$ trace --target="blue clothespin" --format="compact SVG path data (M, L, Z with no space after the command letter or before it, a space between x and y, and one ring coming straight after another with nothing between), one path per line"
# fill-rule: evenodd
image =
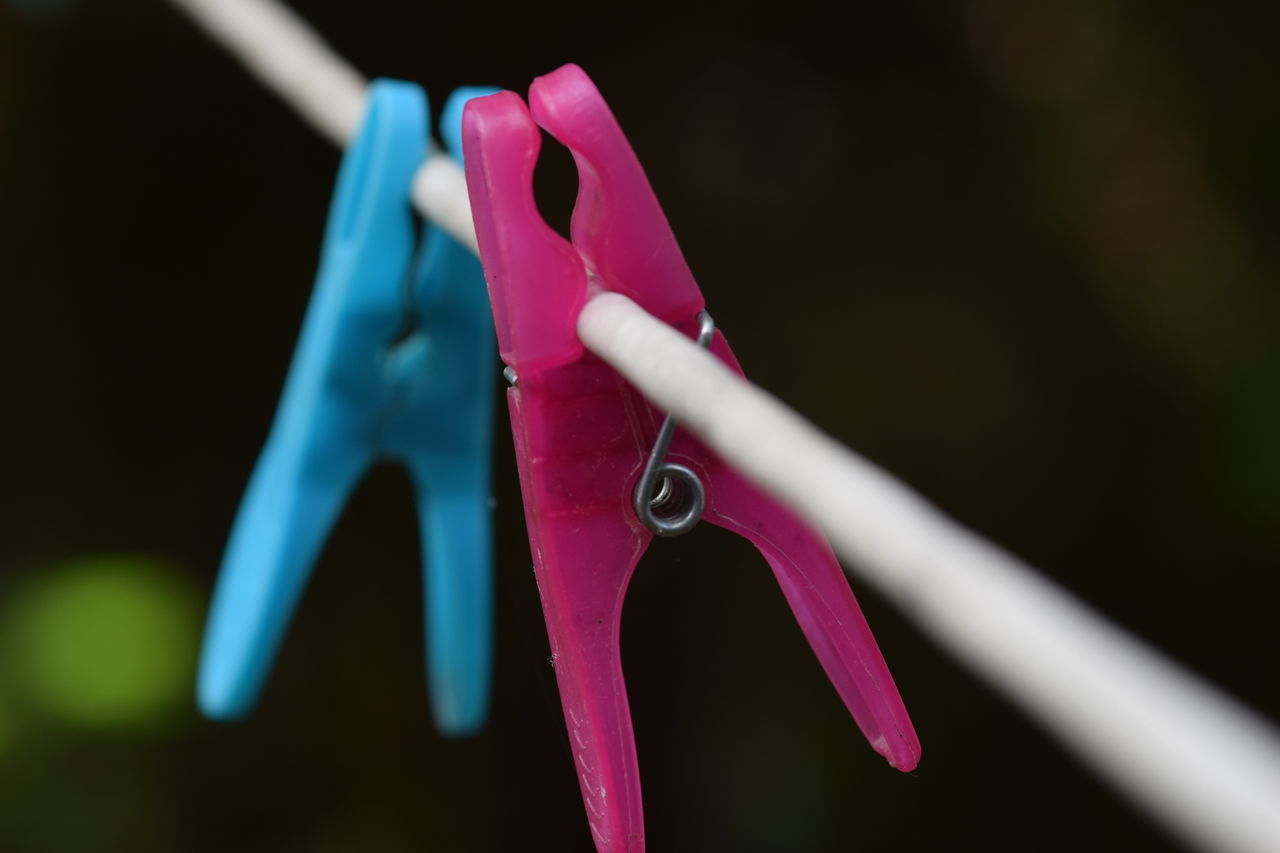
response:
M427 101L421 88L404 82L378 81L371 85L364 124L343 158L328 220L317 280L274 423L235 520L207 623L198 682L198 704L208 717L233 720L247 713L259 695L315 560L349 495L375 459L395 459L408 467L417 500L424 566L427 676L438 729L450 737L474 733L487 715L491 664L490 458L495 344L483 273L473 255L442 231L428 226L419 254L409 199L411 180L426 151L429 128ZM460 122L465 101L494 90L468 88L454 93L444 112L446 143L460 161Z

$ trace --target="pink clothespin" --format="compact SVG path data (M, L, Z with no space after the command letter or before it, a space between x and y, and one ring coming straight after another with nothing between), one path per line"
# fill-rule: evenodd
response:
M741 373L722 334L712 334L703 299L637 159L600 93L581 69L569 64L533 82L528 107L516 93L503 92L468 103L463 128L467 181L502 354L512 384L508 396L529 534L570 741L595 844L600 851L644 850L640 782L620 657L619 634L623 601L630 576L653 536L648 526L681 529L696 518L698 491L705 493L704 518L749 539L768 561L798 622L844 702L875 750L901 771L917 766L920 744L881 654L828 544L792 514L738 475L691 435L676 432L666 458L687 470L647 463L664 418L617 373L582 347L574 328L591 286L625 294L658 318L709 343L712 352ZM573 152L581 183L571 225L572 245L544 223L534 202L532 180L541 140L538 124ZM667 492L686 497L673 518L664 506L651 505L649 488L665 477Z

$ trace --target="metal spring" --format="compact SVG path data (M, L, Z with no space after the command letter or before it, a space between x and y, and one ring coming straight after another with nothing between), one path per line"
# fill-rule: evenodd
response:
M638 517L646 527L658 536L673 537L687 533L698 523L704 510L706 498L705 488L699 477L688 467L663 461L677 426L675 417L668 414L659 432L642 475L633 492L633 507ZM710 315L705 310L698 315L699 325L697 344L706 350L714 337L715 325Z

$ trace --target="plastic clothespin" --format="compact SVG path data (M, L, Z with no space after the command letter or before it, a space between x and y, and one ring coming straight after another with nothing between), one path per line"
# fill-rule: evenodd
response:
M635 493L663 417L605 363L584 349L574 330L591 285L626 294L648 312L691 335L699 333L718 357L741 372L722 334L710 335L701 294L635 155L598 90L580 68L570 64L532 83L528 107L516 93L504 92L471 102L465 110L463 133L468 183L503 358L513 383L508 398L531 544L569 736L592 833L600 851L644 850L641 796L635 748L620 659L619 631L624 591L653 534L638 517L648 496ZM807 638L849 710L874 749L900 770L912 770L920 758L920 745L887 666L827 543L795 516L736 474L695 438L681 431L671 442L667 456L704 483L705 519L750 539L765 557ZM568 242L543 222L534 201L532 178L541 143L538 125L570 149L578 166L580 186Z
M491 546L490 468L494 350L488 301L478 260L445 233L429 226L419 244L410 207L410 183L428 148L429 118L425 94L414 84L383 80L371 84L365 121L343 159L329 214L317 280L273 426L244 496L228 544L207 625L199 675L198 701L206 716L222 719L243 717L257 700L316 558L348 497L375 459L397 460L408 468L416 498L424 566L427 674L435 723L449 737L474 733L486 721L491 671ZM460 122L465 101L494 89L467 89L454 92L443 114L445 142L460 159Z

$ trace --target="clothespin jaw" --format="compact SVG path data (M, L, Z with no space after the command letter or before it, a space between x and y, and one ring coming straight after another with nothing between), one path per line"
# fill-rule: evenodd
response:
M541 135L522 99L512 91L470 101L464 114L462 138L474 218L493 309L500 354L505 363L526 379L540 369L562 365L580 358L584 349L577 336L574 324L588 293L586 272L575 249L546 224L538 211L532 188L533 173L541 146ZM514 288L506 270L519 267L523 270L519 286Z
M317 280L275 420L236 517L207 624L198 685L199 706L210 718L235 719L247 713L259 695L317 555L352 490L376 458L398 460L408 468L417 499L424 554L428 675L436 721L445 734L469 734L483 723L488 704L491 606L489 491L490 378L493 370L491 327L480 267L461 246L430 228L419 262L408 188L427 148L428 116L425 95L411 84L379 80L370 86L365 121L343 159L327 225Z
M654 316L676 326L704 309L704 298L686 262L641 165L609 107L583 69L571 63L532 81L528 100L534 121L572 152L579 172L579 190L571 222L572 243L590 271L611 291L624 294Z
M508 395L531 544L568 731L593 837L600 851L644 850L639 777L620 661L619 634L625 588L652 535L635 516L631 499L662 417L619 375L569 337L583 302L583 279L590 273L593 286L624 293L652 313L686 331L693 331L703 301L638 161L599 93L580 68L567 66L534 82L531 114L517 95L506 92L469 104L463 126L468 184L504 361L517 368L518 380ZM707 491L704 519L749 538L765 557L815 653L872 747L898 769L911 770L919 760L919 744L891 676L832 552L819 535L734 472L692 436L677 432L667 457L694 471ZM579 193L568 243L540 220L533 198L532 176L540 140L534 120L572 151L579 170ZM741 373L722 335L716 334L711 350Z

